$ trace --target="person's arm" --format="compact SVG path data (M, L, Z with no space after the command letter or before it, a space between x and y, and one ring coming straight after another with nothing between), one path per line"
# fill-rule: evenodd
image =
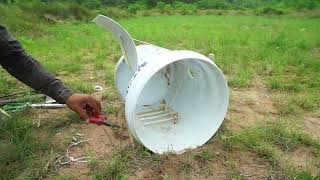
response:
M19 42L15 39L11 37L5 28L0 26L0 64L13 76L22 82L31 87L37 91L47 95L51 97L60 103L64 103L73 93L70 89L63 85L62 82L47 72L45 70L36 60L26 53Z
M73 110L77 112L84 118L86 117L84 107L87 105L89 105L96 110L100 112L100 103L91 97L86 95L82 95L74 94L72 90L65 86L60 80L56 78L45 70L37 61L25 52L21 45L17 40L10 36L5 27L0 25L0 63L11 75L15 77L22 82L31 87L37 91L42 93L51 97L60 103L65 103Z

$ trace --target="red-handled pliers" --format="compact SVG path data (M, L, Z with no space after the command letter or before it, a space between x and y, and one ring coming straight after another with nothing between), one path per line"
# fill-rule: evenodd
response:
M100 113L91 111L91 113L90 113L92 116L86 119L86 122L89 123L94 123L98 125L105 125L117 128L120 128L120 126L116 124L109 121L104 120L104 118Z

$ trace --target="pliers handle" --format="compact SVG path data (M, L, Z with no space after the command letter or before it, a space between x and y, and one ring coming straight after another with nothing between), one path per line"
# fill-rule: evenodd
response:
M98 112L94 112L92 111L91 113L92 117L87 118L86 121L88 123L94 123L98 125L105 125L113 127L120 128L120 126L111 122L107 121L105 121L103 116L99 113Z

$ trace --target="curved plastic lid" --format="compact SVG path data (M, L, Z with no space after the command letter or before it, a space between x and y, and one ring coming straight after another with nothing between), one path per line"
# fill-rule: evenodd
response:
M135 72L138 70L138 65L137 54L135 44L129 33L118 23L110 18L107 17L99 14L93 21L97 24L103 27L114 35L119 42L122 50L123 55L127 63L132 71Z

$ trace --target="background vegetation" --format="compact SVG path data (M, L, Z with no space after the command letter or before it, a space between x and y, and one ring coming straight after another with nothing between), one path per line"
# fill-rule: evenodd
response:
M292 12L316 9L320 6L320 0L183 0L179 1L169 0L158 1L152 0L74 0L0 0L0 22L8 26L12 31L23 32L29 31L30 29L39 30L41 29L41 22L46 23L53 23L58 21L73 20L89 21L98 13L104 14L114 18L122 18L131 17L137 15L142 16L159 15L163 14L165 15L180 14L184 15L199 14L222 14L229 11L241 11L244 13L266 15L279 14L286 14Z

